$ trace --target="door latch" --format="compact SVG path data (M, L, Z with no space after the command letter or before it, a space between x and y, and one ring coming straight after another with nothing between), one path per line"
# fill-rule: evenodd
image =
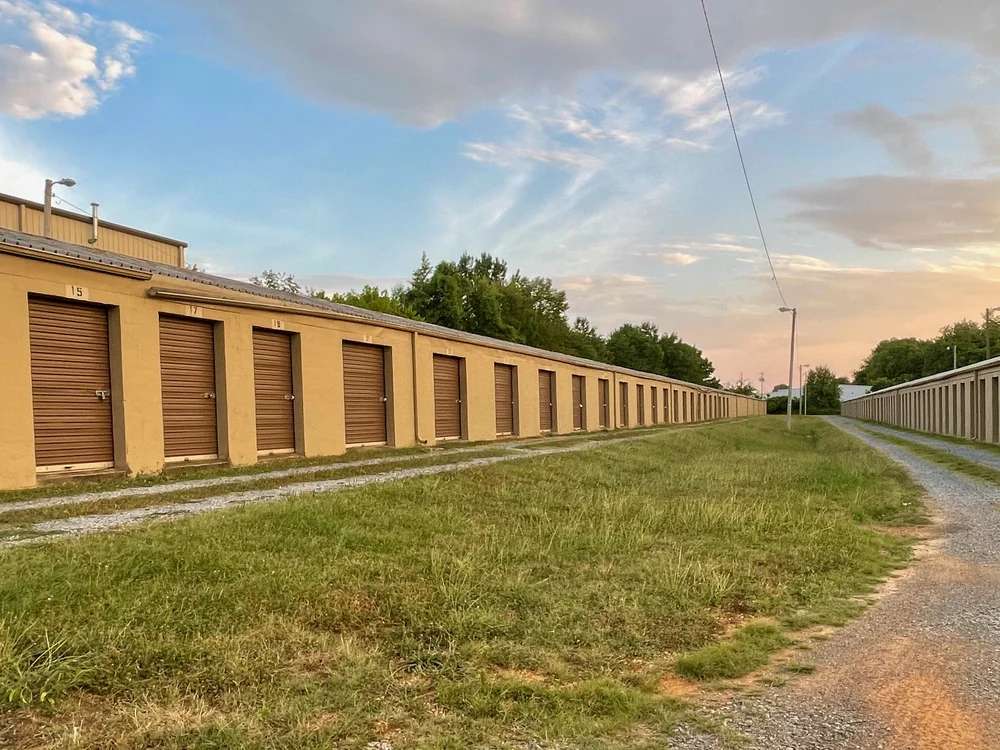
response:
M214 393L204 393L204 398L210 399L214 399L216 398L216 394Z
M292 401L296 398L293 394L286 394L284 397L285 400Z
M96 397L103 401L103 400L107 400L110 396L110 391L104 390L95 390Z

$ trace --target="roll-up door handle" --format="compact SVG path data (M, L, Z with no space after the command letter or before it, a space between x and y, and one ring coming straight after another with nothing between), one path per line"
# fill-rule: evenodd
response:
M211 399L215 399L217 394L209 392L211 393L204 393L204 398Z
M98 399L102 400L107 400L110 396L110 391L106 390L95 390L95 394Z
M284 397L285 400L292 401L296 398L293 394L286 394Z
M387 397L383 397L379 400L383 403L387 403Z

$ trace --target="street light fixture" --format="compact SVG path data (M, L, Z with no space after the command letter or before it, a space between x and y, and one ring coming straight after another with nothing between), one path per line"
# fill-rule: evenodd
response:
M787 429L791 431L792 416L791 393L791 387L794 377L795 334L796 328L797 312L797 308L781 307L778 312L792 314L792 320L790 344L790 354L788 384L787 413L786 417L787 425Z
M953 354L953 370L957 370L957 345L950 345L946 347L946 351L951 351Z
M57 181L46 179L45 184L43 218L43 236L47 237L51 237L51 229L52 193L54 185L62 185L71 188L76 185L76 181L71 178L64 178Z

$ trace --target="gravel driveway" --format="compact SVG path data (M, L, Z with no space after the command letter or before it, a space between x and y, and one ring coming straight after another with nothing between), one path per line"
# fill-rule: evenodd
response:
M751 750L1000 750L1000 489L965 478L857 429L851 421L834 417L829 421L903 464L926 489L939 521L937 538L921 546L920 562L887 584L881 602L814 652L816 672L759 696L737 698L705 712L748 737ZM684 730L673 745L681 750L719 750L724 747L716 738Z

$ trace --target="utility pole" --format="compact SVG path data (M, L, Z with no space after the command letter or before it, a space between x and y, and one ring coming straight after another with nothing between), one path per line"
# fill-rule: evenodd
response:
M788 384L787 413L787 429L791 431L792 421L791 388L794 377L795 334L796 330L797 310L796 308L783 307L778 310L783 313L791 312L792 316L792 321L790 343L790 354Z
M804 398L805 390L803 380L803 368L809 368L810 364L805 364L799 363L799 382L800 388L799 411L800 416L804 416ZM791 387L789 392L791 393Z
M46 179L45 183L43 209L43 237L51 237L51 221L52 209L53 187L56 185L62 185L72 189L77 183L71 178L64 178L57 181Z

